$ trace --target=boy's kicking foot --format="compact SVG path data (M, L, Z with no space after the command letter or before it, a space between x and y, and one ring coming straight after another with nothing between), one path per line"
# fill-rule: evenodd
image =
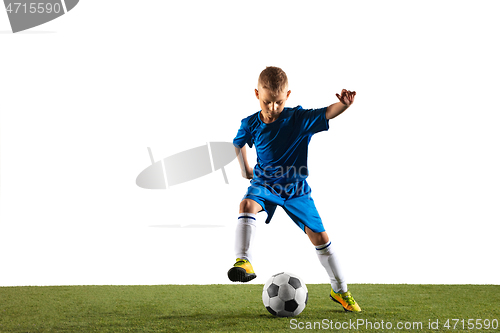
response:
M248 260L238 258L232 268L227 273L230 280L234 282L247 282L252 280L257 277L255 273L252 266Z
M332 288L330 295L330 298L334 301L342 305L345 311L350 312L361 312L361 309L357 303L354 299L349 291L348 291L344 293L335 293Z

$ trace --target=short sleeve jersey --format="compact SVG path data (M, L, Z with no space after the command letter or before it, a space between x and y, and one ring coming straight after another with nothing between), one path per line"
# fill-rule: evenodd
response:
M247 144L251 147L255 145L257 156L257 164L254 169L253 181L257 183L276 184L286 184L298 182L306 179L308 175L307 162L308 146L313 134L329 129L329 124L326 118L326 108L314 109L303 109L300 105L294 108L285 107L278 119L271 123L267 124L260 119L260 111L255 113L241 121L241 126L233 142L234 146L242 147Z

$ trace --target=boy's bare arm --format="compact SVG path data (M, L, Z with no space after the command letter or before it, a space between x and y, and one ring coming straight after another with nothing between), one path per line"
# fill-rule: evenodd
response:
M237 157L238 161L240 165L242 176L247 179L252 179L253 177L253 170L249 165L247 160L246 151L246 145L241 148L235 146L235 150Z
M341 95L337 94L336 95L340 102L335 103L327 107L326 116L327 119L332 119L339 115L347 109L354 102L354 98L356 94L355 90L352 92L345 89L343 89L341 93Z

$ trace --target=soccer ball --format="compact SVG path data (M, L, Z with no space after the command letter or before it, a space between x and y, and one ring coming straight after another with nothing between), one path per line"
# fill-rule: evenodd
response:
M307 303L308 297L308 290L301 278L294 274L286 272L282 272L274 275L264 285L262 297L264 305L269 312L274 315L280 317L289 317L298 315L303 311Z

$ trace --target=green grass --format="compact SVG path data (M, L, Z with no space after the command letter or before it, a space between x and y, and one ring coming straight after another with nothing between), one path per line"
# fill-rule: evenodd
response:
M270 315L264 307L261 300L262 285L191 285L181 286L173 285L151 286L71 286L49 287L0 287L0 332L197 332L270 332L313 331L307 330L291 329L291 318L276 318ZM324 320L332 325L327 331L344 332L486 332L500 332L500 327L495 330L467 329L467 319L500 320L500 285L383 285L352 284L349 288L364 311L359 314L345 313L340 306L328 299L329 285L310 285L309 289L309 302L303 313L294 318L297 325L313 325ZM349 319L356 323L361 320L372 323L372 329L335 329L335 324L349 323ZM422 330L417 328L397 330L395 325L399 322L405 323L422 322ZM455 322L450 321L451 329L442 327L447 319L464 319L453 328ZM394 325L391 330L376 328L383 321ZM428 329L429 321L434 322L439 319L439 330Z

